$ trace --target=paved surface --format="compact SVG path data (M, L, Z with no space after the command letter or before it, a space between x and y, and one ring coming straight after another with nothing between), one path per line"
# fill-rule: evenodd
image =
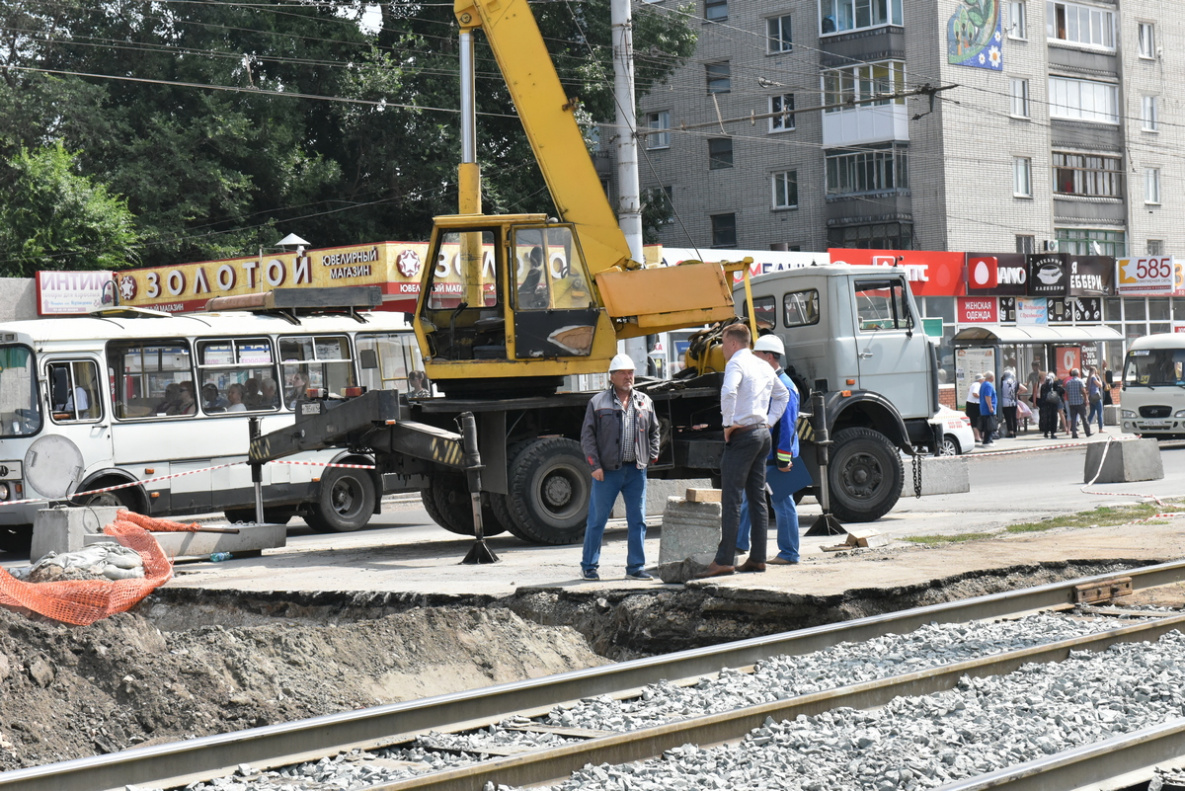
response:
M752 591L759 598L762 591L837 595L854 588L891 587L954 576L969 571L1081 559L1171 560L1185 556L1185 519L1102 528L1059 529L928 548L899 540L904 537L939 533L1000 531L1004 526L1103 506L1150 501L1146 495L1162 498L1185 495L1185 448L1161 447L1166 476L1162 481L1097 485L1083 492L1085 443L1049 442L1035 433L998 442L989 453L980 449L964 458L971 469L972 491L966 494L902 499L895 511L876 523L852 527L857 530L875 530L895 540L887 547L836 553L822 550L842 541L843 537L802 537L803 562L796 566L770 567L770 571L689 583ZM173 585L263 591L360 590L448 596L508 596L520 587L564 587L585 590L661 587L661 583L624 581L625 531L620 523L607 530L599 584L578 580L579 546L533 547L505 534L487 540L501 562L491 565L467 566L458 564L473 543L435 527L416 503L388 503L369 529L349 534L315 535L294 520L285 549L266 550L260 558L181 564ZM657 559L662 527L654 519L647 541L647 558ZM821 511L809 497L799 509L804 533Z

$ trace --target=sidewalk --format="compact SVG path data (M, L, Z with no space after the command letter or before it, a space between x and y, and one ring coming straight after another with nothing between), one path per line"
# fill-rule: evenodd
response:
M1029 429L1026 433L1022 427L1015 437L997 439L992 444L985 447L977 441L972 453L984 453L1074 445L1089 442L1105 441L1109 438L1119 441L1135 439L1135 435L1123 433L1119 426L1105 426L1101 433L1094 424L1091 429L1091 436L1087 439L1080 424L1078 439L1074 439L1069 433L1058 432L1057 439L1050 439L1043 436L1035 421L1030 421Z

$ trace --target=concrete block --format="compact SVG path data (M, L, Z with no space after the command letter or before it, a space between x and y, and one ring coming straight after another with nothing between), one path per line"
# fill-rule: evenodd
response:
M664 512L658 564L677 563L689 559L706 565L712 561L720 539L721 503L690 503L678 497L670 497Z
M922 496L934 495L970 492L970 478L967 457L944 457L924 456L922 460ZM902 497L911 497L915 495L913 472L914 459L907 457L903 459L904 471L902 490Z
M111 540L101 534L104 526L114 521L119 506L94 506L90 507L56 507L40 510L35 518L30 551L30 562L35 563L51 552L59 554L76 551L91 543L86 537L96 535L101 539Z
M707 479L695 479L673 480L649 479L647 483L647 491L645 512L647 516L658 516L664 513L667 501L671 497L683 497L687 488L711 488L711 482ZM611 512L611 518L622 518L626 517L624 505L619 496Z
M166 555L171 558L183 557L200 558L219 552L239 553L256 552L263 549L286 546L287 525L274 524L239 524L232 526L238 529L239 533L181 532L152 532ZM107 538L103 536L95 537L87 536L86 544Z
M709 489L687 488L685 495L686 501L698 503L707 502L722 502L722 491L718 489Z
M1146 438L1111 442L1087 443L1084 470L1084 483L1094 479L1096 483L1121 483L1161 479L1165 476L1158 440Z
M1106 404L1103 407L1104 426L1116 426L1120 425L1120 405Z

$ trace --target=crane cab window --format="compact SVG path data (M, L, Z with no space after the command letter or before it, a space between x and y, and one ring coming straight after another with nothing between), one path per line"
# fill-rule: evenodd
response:
M859 327L861 331L868 332L891 330L905 330L913 327L913 318L909 311L908 303L903 280L878 280L876 281L855 281L856 306L859 318Z
M50 388L51 414L54 422L58 423L96 420L102 415L97 384L98 380L97 367L93 361L53 362L46 367Z
M520 310L583 310L593 306L587 271L579 248L574 242L571 229L565 226L519 229L515 234L514 274L516 305Z
M435 265L429 283L429 297L425 304L431 311L465 308L494 308L498 302L496 261L494 254L495 243L494 232L487 230L442 233L435 258Z

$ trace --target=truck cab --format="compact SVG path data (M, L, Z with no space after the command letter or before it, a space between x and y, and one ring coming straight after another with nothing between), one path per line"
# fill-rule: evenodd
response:
M1159 439L1172 439L1185 437L1185 335L1178 333L1164 333L1145 336L1131 341L1123 367L1120 411L1122 431Z

